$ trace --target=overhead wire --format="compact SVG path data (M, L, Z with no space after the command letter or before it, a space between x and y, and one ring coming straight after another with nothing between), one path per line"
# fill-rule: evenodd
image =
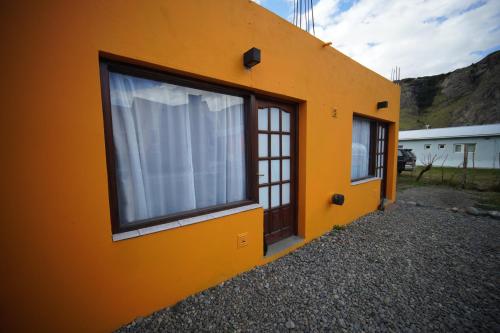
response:
M302 29L306 30L307 32L311 32L315 35L314 9L314 0L294 0L293 18L292 19L293 24L297 26Z

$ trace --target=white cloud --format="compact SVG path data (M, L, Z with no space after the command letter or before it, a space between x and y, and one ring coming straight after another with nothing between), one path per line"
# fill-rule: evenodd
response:
M401 67L401 77L413 77L443 73L468 65L479 60L483 55L476 52L490 49L500 45L500 0L480 1L458 0L359 0L345 12L339 12L339 0L321 0L314 6L314 12L316 27L316 35L323 40L332 42L334 47L369 68L386 77L390 77L391 68L397 66Z

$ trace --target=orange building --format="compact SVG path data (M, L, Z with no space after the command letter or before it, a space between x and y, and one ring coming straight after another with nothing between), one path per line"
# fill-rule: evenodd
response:
M6 332L103 332L113 330L139 316L144 316L227 279L290 252L333 228L377 209L382 198L395 199L396 152L399 115L399 87L249 0L187 1L103 1L3 1L0 8L2 110L0 114L2 163L1 256L1 323Z

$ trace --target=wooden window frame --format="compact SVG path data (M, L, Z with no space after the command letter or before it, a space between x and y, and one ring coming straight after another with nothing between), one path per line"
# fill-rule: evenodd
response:
M100 55L99 60L105 141L108 183L108 192L111 216L112 233L116 234L168 223L196 216L203 215L258 203L257 170L257 163L255 158L257 154L256 133L252 128L256 126L255 97L250 91L224 86L203 80L179 75L160 69L153 65L132 60L125 60L121 57L117 60L110 57ZM117 164L113 137L109 74L113 72L156 81L213 92L241 97L244 99L245 156L246 190L246 199L239 201L202 208L131 222L121 226L119 217L117 177L116 168Z
M368 175L364 177L356 178L351 178L351 183L373 178L376 178L375 172L376 170L376 156L377 134L377 125L380 121L360 115L354 113L353 118L353 122L355 118L361 118L370 121L370 139L369 156ZM352 149L351 151L351 164L352 162Z

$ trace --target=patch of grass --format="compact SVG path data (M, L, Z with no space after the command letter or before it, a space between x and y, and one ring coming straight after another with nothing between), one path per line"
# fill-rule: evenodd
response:
M347 227L344 225L334 225L332 229L332 230L336 230L340 231L345 229Z
M423 167L418 167L412 172L403 171L401 175L398 176L398 188L403 189L416 186L435 185L443 185L455 187L459 187L462 185L463 173L463 169L459 168L442 167L434 167L423 175L423 176L419 182L416 181L416 178ZM485 191L500 192L500 169L467 169L466 180L467 178L466 189Z
M487 210L495 210L500 211L500 192L484 192L479 195L479 202L475 205L479 208Z

